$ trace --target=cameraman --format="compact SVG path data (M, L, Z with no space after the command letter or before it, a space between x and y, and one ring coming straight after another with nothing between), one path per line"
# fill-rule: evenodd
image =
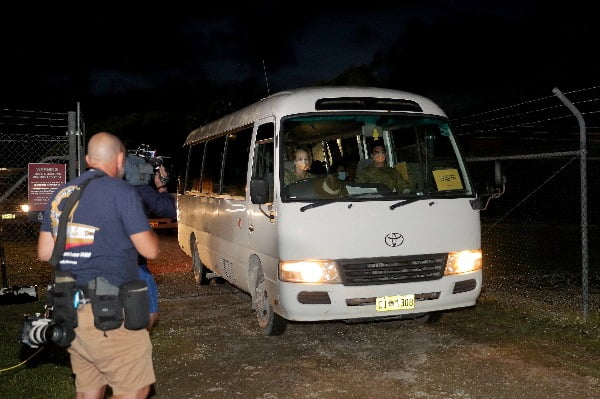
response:
M46 207L38 241L38 258L42 261L51 261L61 213L66 202L65 198L73 194L77 185L90 179L76 207L70 214L66 238L66 248L57 266L58 270L72 273L78 287L90 288L89 281L108 281L114 287L139 280L138 253L150 259L155 259L159 253L159 239L149 224L139 197L134 189L122 179L125 172L126 151L122 141L111 133L101 132L90 137L86 159L89 170L56 189ZM74 331L75 337L68 349L72 369L75 376L76 398L103 398L107 385L111 386L113 393L116 397L146 398L156 380L152 361L152 345L148 331L143 328L137 330L127 329L122 323L119 328L103 330L96 327L95 313L98 309L94 302L101 299L94 294L90 296L86 293L85 297L91 299L91 303L81 302L77 309L77 326Z
M169 177L165 167L161 164L157 169L153 178L154 188L149 184L139 184L140 181L147 181L147 178L137 175L133 175L138 170L134 166L142 159L137 156L129 154L127 160L125 177L128 182L134 186L141 198L147 215L152 213L160 217L168 218L172 218L176 217L176 206L174 197L168 191L167 185ZM146 280L149 289L150 305L150 322L147 330L151 333L153 329L157 324L159 319L158 290L155 280L148 267L146 258L141 255L138 258L138 264L140 268L140 278Z

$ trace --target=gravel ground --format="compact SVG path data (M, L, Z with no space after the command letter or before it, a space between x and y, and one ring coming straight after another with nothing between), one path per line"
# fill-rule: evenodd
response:
M154 398L255 398L259 399L304 398L336 399L361 398L393 399L412 398L569 398L578 399L597 398L600 391L600 325L583 326L580 321L581 297L580 282L576 276L568 277L558 274L539 275L534 273L508 274L484 272L484 288L477 307L448 313L435 325L420 325L409 321L351 324L339 322L317 323L291 323L284 335L279 337L264 337L259 331L248 295L228 284L195 285L191 269L191 259L180 250L175 232L161 231L161 256L149 264L159 287L161 321L153 334L155 368L158 380L153 393ZM49 267L31 258L35 248L18 242L6 249L9 284L24 285L37 284L41 295L50 277ZM597 344L583 347L553 330L526 346L518 342L519 333L537 322L537 316L519 320L519 310L535 307L540 317L564 328L564 334L580 334ZM600 307L598 276L591 276L590 309L596 316ZM498 312L499 318L515 316L514 325L505 331L506 323L482 322L482 317L489 317L490 309Z

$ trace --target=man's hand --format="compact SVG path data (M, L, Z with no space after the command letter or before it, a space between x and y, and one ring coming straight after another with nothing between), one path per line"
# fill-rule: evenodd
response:
M163 165L160 165L154 176L154 182L157 188L163 186L164 186L168 183L169 179L168 173L167 172Z

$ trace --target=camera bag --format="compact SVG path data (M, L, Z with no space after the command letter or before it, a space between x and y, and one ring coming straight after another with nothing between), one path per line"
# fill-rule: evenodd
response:
M105 331L116 329L120 327L123 323L123 307L121 303L119 287L112 284L103 277L97 277L88 284L89 291L93 293L91 300L92 309L94 317L94 324L96 328Z
M150 320L149 297L149 289L145 280L137 280L124 284L121 288L121 298L123 307L125 328L132 330L139 330L148 327Z

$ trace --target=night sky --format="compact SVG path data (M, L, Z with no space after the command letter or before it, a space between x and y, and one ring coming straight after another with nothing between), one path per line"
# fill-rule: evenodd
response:
M158 144L182 142L188 132L228 111L248 104L270 94L295 87L324 84L354 84L399 88L430 96L452 115L549 94L555 85L566 91L598 84L600 69L597 53L600 26L590 6L574 1L554 5L543 1L453 1L425 0L376 2L353 5L335 1L271 2L226 2L218 6L173 2L134 7L119 3L93 3L81 8L67 8L52 2L50 6L21 6L0 16L1 47L0 108L11 109L72 110L79 101L89 130L112 129L139 141L146 137Z

